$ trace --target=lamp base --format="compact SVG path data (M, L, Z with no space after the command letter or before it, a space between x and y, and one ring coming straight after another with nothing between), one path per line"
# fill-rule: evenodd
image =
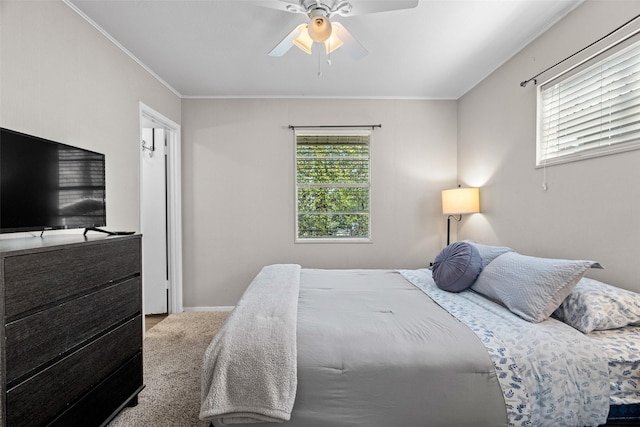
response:
M449 246L450 242L450 219L452 218L459 222L460 221L461 221L462 216L461 214L457 217L453 215L448 215L447 220L447 246Z

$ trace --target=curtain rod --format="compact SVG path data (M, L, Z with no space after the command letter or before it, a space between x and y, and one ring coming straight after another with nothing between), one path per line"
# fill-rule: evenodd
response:
M313 128L311 129L320 128L375 128L380 128L383 126L380 124L373 124L369 125L328 125L306 126L301 126L289 125L288 128L291 129L295 130L297 128L303 129L308 128Z
M521 82L519 86L524 87L530 82L534 80L534 84L537 84L536 78L563 63L571 58L596 44L605 39L609 37L616 32L627 26L640 17L640 15L636 15L636 16L615 29L597 40L567 57L530 78ZM636 31L624 38L621 42L631 37L639 32L640 30L636 30ZM575 65L577 66L582 63ZM575 66L571 68L572 70Z

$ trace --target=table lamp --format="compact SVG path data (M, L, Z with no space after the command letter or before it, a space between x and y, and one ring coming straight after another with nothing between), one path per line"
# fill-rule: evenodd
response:
M447 247L450 243L450 219L453 218L457 221L461 220L463 214L476 213L480 212L479 207L479 188L460 188L459 188L442 191L442 202L443 214L447 215Z

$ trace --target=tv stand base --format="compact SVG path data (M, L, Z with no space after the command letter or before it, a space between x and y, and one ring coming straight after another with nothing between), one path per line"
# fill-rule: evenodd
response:
M87 227L82 235L86 235L88 231L94 231L104 233L110 235L131 235L135 233L136 232L124 231L110 231L95 227Z

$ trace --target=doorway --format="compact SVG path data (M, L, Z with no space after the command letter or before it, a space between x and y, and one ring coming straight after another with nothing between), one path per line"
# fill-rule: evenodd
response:
M182 269L180 175L180 126L140 102L140 227L143 238L142 252L143 310L145 315L169 313L177 313L182 311Z

